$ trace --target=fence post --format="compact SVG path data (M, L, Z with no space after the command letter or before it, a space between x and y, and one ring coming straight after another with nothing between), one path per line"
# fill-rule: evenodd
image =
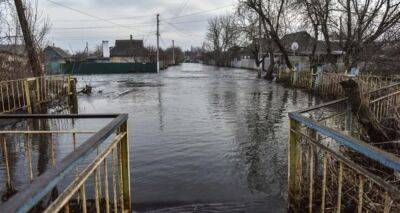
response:
M346 131L350 132L351 134L352 130L352 108L350 100L347 100L346 113L346 121L345 125L346 127Z
M281 71L282 70L278 69L278 78L277 78L279 82L281 79Z
M124 210L128 210L130 213L131 209L131 202L130 181L130 175L129 154L129 149L128 134L127 124L126 120L125 123L120 126L119 131L121 133L126 133L124 137L121 140L121 147L119 155L120 159L121 157L120 161L122 164L122 189L124 205Z
M24 82L24 88L26 103L27 110L29 114L32 114L32 108L31 101L30 88L28 79L26 79L22 82Z
M73 78L72 79L70 75L68 77L68 89L67 93L68 104L70 108L70 113L74 114L78 114L78 107L76 91L76 79Z
M40 94L41 90L40 85L40 81L39 83L40 78L39 77L35 79L36 85L36 93L37 103L40 104L40 98L41 100Z
M67 77L67 96L70 96L72 91L71 90L71 77L69 74Z
M298 212L300 209L300 196L301 164L300 166L301 160L301 149L299 141L301 137L295 131L299 131L300 127L299 123L293 119L290 119L289 123L290 129L289 139L288 156L288 206L290 212Z
M290 69L291 77L292 83L291 81L292 86L294 86L297 80L297 74L293 68L291 71Z

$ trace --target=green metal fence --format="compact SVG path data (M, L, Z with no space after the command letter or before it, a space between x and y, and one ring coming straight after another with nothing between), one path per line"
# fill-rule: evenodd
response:
M70 62L72 63L67 63L63 65L63 73L70 74L114 74L135 73L157 73L157 68L156 63L127 63L105 62L98 63L96 62Z

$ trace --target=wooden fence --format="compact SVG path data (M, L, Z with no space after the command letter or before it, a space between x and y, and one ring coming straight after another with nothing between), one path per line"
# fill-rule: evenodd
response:
M365 74L361 74L356 76L351 76L341 73L328 73L324 72L320 74L314 74L312 70L308 71L303 71L297 72L285 70L280 70L277 76L277 82L283 82L291 86L298 88L315 91L318 95L333 97L344 97L344 92L341 87L340 82L352 78L359 81L361 84L363 91L366 92L380 88L400 81L400 76L381 76Z

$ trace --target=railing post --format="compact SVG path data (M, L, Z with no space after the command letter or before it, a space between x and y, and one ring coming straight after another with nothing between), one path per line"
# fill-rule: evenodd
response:
M315 152L314 147L312 143L308 143L309 149L309 212L312 213L313 211L313 204L314 182L314 164ZM313 129L308 129L308 137L316 141L318 140L317 137L317 132Z
M301 137L294 131L299 131L301 125L295 120L291 118L289 122L290 130L289 140L288 155L288 207L290 212L297 212L300 208L300 196L301 164L301 149L299 141Z
M122 164L122 189L124 204L124 210L131 211L131 202L130 181L130 175L129 154L129 149L128 134L127 123L125 120L125 123L121 125L120 129L119 130L120 133L126 133L124 137L121 139L120 154L119 152L120 161Z
M29 114L32 114L31 96L30 93L30 87L28 79L25 79L24 82L24 88L26 103L27 110Z
M338 186L337 201L336 213L340 213L342 210L342 198L343 192L342 193L343 184L343 162L341 161L339 161L338 182Z

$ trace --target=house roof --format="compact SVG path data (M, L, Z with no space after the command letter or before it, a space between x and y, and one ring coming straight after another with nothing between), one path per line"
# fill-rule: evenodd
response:
M48 46L44 49L45 53L47 51L53 51L56 55L57 53L58 57L66 59L71 57L71 55L62 49L58 47L52 46Z
M110 56L113 57L117 56L118 57L127 57L144 56L148 55L148 51L143 45L143 40L127 39L129 40L116 40L115 45L115 47L111 48L110 52Z
M299 48L296 51L296 53L303 54L309 54L312 52L312 48L315 41L315 39L310 36L306 31L302 31L294 33L288 34L287 34L281 38L281 41L283 45L288 52L293 52L291 48L292 43L296 42L299 44ZM317 44L317 49L318 47L318 42Z
M311 54L313 49L313 45L317 42L316 50L315 54L326 54L326 45L325 41L317 40L310 35L310 34L305 31L302 31L294 33L288 34L282 37L281 41L285 48L288 52L294 52L291 48L291 46L293 42L297 42L299 44L299 48L296 51L296 53L301 54L307 55ZM341 50L338 43L336 42L331 42L331 51L333 52L337 52Z
M14 55L25 56L26 54L26 50L24 45L0 45L0 53L4 53Z

